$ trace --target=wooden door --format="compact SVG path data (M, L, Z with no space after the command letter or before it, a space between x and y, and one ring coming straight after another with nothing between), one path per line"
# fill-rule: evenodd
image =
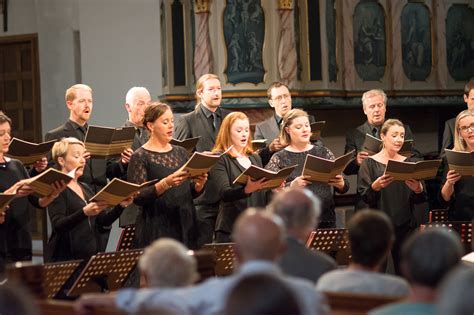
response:
M13 127L12 125L13 136L29 141L39 142L42 138L41 123L40 89L39 76L38 47L37 34L0 37L0 109L12 119Z

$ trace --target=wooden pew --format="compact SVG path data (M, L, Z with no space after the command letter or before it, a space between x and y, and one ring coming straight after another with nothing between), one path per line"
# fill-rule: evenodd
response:
M324 292L331 310L331 315L360 315L365 314L369 311L380 306L387 304L396 302L401 300L403 298L397 297L391 297L371 295L358 294L346 293Z
M36 301L42 315L76 315L73 308L73 301L65 301L49 299L40 299ZM125 313L113 308L97 308L89 314L94 315L125 315Z

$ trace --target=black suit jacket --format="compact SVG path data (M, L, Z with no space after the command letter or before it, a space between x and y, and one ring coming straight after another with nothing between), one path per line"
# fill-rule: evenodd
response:
M220 159L211 171L211 176L215 179L218 189L215 193L220 198L219 211L216 223L216 231L227 233L231 234L233 225L239 214L244 211L247 207L261 207L265 206L265 191L254 192L248 196L244 191L245 186L240 184L232 184L235 179L245 170L236 159L227 154L220 158ZM249 157L252 164L257 166L262 167L261 159L258 154L254 154Z
M454 145L455 123L456 118L453 118L446 121L445 124L442 141L442 145L440 155L443 158L445 154L445 149L453 149Z
M84 168L84 172L80 179L83 182L92 186L95 192L97 192L108 183L105 175L106 167L106 161L103 159L94 159L90 158L86 163L86 167ZM55 139L59 140L66 137L74 137L81 141L84 141L84 136L69 119L67 122L52 130L46 133L45 137L45 141L47 141Z
M324 253L317 251L313 251L306 248L303 244L293 237L287 237L287 249L286 251L279 261L279 265L282 269L284 273L288 275L307 279L315 283L316 283L322 274L337 268L336 262L330 257Z
M196 146L196 151L200 152L205 151L210 151L214 147L218 131L213 129L210 125L199 104L196 106L195 110L182 116L175 126L174 135L175 139L182 140L199 136L201 137ZM219 200L217 193L218 188L210 173L208 179L208 180L202 194L194 200L196 205L208 205L217 204ZM222 120L231 112L220 108Z

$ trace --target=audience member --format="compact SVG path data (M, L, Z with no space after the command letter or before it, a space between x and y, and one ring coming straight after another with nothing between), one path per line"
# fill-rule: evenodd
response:
M35 307L35 300L31 294L23 287L9 282L3 285L0 285L0 315L35 315L40 314Z
M341 292L367 294L386 296L403 297L409 295L409 287L407 282L400 277L378 273L389 253L394 239L394 233L392 225L387 215L380 211L368 210L361 210L354 215L349 221L348 226L349 241L352 254L352 260L347 269L331 271L321 276L316 286L318 291Z
M224 314L227 315L238 315L242 314L249 315L297 315L302 314L294 293L292 291L282 279L271 275L259 274L244 277L233 287L228 296Z
M370 315L402 315L406 314L427 315L431 315L435 313L435 304L437 297L437 290L439 285L446 275L459 264L463 253L463 249L459 237L455 233L443 228L431 228L424 231L419 231L411 236L405 243L402 250L402 274L409 281L411 288L411 292L406 301L385 306L372 311Z
M301 309L303 314L327 314L328 309L323 296L315 291L312 283L304 280L290 277L285 277L275 263L282 253L285 246L285 234L281 221L267 212L257 211L253 209L248 209L237 220L234 229L235 251L238 268L235 274L227 277L211 279L193 287L176 289L162 289L144 290L128 289L119 291L116 297L104 295L84 295L76 304L76 310L84 312L95 306L108 305L117 305L119 309L129 312L133 312L142 308L151 308L168 306L175 309L182 309L196 315L204 315L223 314L225 307L225 302L231 290L239 280L248 275L263 274L272 275L281 279L292 291L296 297L298 305Z
M438 302L436 308L436 315L470 315L474 314L474 266L469 266L461 265L447 275L441 286L438 298Z
M283 191L277 194L269 205L268 210L281 217L287 230L287 249L279 261L279 265L286 274L297 277L305 278L316 283L321 275L336 268L337 266L334 260L324 253L317 251L313 251L306 248L305 243L310 233L317 227L319 218L321 211L321 204L318 198L309 190L296 188Z
M194 257L188 254L188 249L183 245L175 240L167 238L162 238L155 241L145 249L143 254L140 258L138 264L144 284L148 287L158 287L162 288L169 287L182 287L190 285L198 279L197 268L197 263Z

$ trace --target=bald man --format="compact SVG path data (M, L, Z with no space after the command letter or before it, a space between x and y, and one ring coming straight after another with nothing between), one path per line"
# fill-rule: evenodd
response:
M222 278L213 278L193 287L163 290L163 289L146 290L126 289L119 291L115 299L109 295L84 295L76 304L76 311L89 310L95 306L113 305L126 312L131 313L158 308L164 308L174 311L202 315L222 314L224 312L226 299L231 290L239 280L249 275L260 274L267 274L277 277L285 282L295 295L303 314L328 314L328 308L323 296L315 291L314 285L310 282L305 280L284 276L275 263L284 251L286 234L281 219L267 212L259 211L255 209L248 209L237 220L234 227L235 253L238 266L236 273L231 276Z

